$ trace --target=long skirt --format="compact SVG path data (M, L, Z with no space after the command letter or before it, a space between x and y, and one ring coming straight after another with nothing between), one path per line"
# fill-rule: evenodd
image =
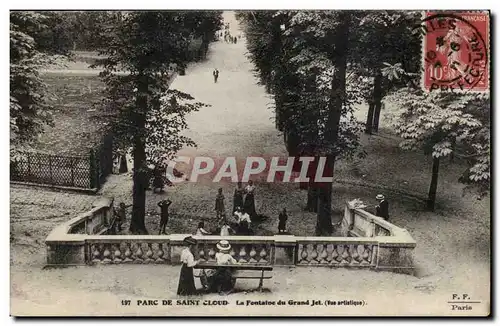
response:
M243 196L240 192L239 194L235 194L233 198L233 215L236 210L237 207L243 208Z
M245 198L243 207L245 212L249 215L251 219L255 217L256 215L254 196L254 195L250 193L248 194L247 194Z
M179 281L177 293L179 295L192 295L196 294L196 286L195 288L193 269L192 267L188 267L186 264L182 264L181 270L180 273Z

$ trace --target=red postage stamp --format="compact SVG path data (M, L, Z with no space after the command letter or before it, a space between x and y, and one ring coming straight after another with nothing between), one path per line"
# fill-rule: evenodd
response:
M486 11L476 11L472 12L426 12L420 28L423 34L423 65L422 88L427 91L458 91L489 92L490 81L489 62L489 36L490 14Z

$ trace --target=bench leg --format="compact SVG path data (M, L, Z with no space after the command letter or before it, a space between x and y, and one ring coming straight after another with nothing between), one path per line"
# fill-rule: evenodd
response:
M261 279L260 277L258 289L261 293L262 291L264 274L264 270L262 270L261 275Z

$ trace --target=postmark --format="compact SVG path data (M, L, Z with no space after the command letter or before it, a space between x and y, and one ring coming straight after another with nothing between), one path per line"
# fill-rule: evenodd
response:
M426 12L419 28L423 35L423 57L422 86L425 91L489 92L489 12L478 11L476 12Z

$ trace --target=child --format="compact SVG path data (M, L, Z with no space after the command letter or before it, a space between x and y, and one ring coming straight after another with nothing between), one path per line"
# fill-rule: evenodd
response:
M158 203L158 205L161 210L161 216L159 230L159 235L164 234L166 234L165 229L168 222L169 217L169 213L168 210L172 202L169 200L163 200Z
M210 235L210 232L206 231L204 228L204 222L202 221L200 221L198 225L198 230L197 228L196 234L197 236Z
M224 196L222 192L222 188L219 188L218 191L215 202L215 208L217 220L219 220L225 213Z
M126 206L125 203L121 202L120 203L118 209L114 209L114 215L116 219L116 227L118 232L121 232L122 228L122 224L125 223L126 219L126 210L127 208L133 206L131 205Z

